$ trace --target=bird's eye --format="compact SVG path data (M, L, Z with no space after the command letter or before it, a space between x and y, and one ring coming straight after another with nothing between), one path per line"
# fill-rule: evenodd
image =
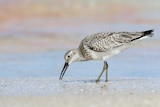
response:
M70 55L67 57L70 58Z

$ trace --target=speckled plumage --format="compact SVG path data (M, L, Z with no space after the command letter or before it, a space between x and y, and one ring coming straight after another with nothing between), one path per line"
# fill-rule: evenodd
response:
M101 57L97 58L96 55L100 55L99 56L103 55L103 57L106 56L108 55L106 54L113 54L110 56L113 56L119 53L121 51L129 47L135 43L136 42L140 40L140 38L144 37L145 36L143 32L103 32L99 33L88 36L82 40L78 49L84 59L89 60L104 59ZM120 51L118 52L112 53L112 51L117 51L115 50ZM151 36L153 35L148 35Z
M65 57L66 62L60 76L60 79L62 79L67 68L71 63L79 61L96 60L102 60L104 61L104 65L103 69L98 78L97 80L98 82L100 78L104 71L106 70L106 81L108 81L108 68L107 59L108 59L121 52L126 49L135 44L141 40L148 38L153 36L153 30L147 30L149 31L137 32L104 32L93 34L84 38L81 42L78 48L76 49L71 50L66 53L64 59Z

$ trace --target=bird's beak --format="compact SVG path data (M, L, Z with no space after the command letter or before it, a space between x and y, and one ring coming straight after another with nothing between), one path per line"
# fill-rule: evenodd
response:
M62 80L63 77L69 65L68 62L65 62L64 66L61 72L59 79Z

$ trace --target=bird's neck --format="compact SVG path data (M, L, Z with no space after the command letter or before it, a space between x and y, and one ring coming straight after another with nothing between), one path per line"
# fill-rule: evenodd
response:
M86 61L86 60L78 49L77 50L77 60L78 62L82 61Z

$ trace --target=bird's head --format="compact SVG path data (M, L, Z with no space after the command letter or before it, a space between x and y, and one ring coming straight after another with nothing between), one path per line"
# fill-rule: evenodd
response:
M77 50L70 50L69 52L68 50L64 56L65 62L69 64L69 65L74 62L78 61L78 59L79 55Z
M74 62L79 61L79 54L78 50L71 50L67 52L66 52L65 56L64 54L65 63L60 75L59 79L61 80L63 77L69 65Z

